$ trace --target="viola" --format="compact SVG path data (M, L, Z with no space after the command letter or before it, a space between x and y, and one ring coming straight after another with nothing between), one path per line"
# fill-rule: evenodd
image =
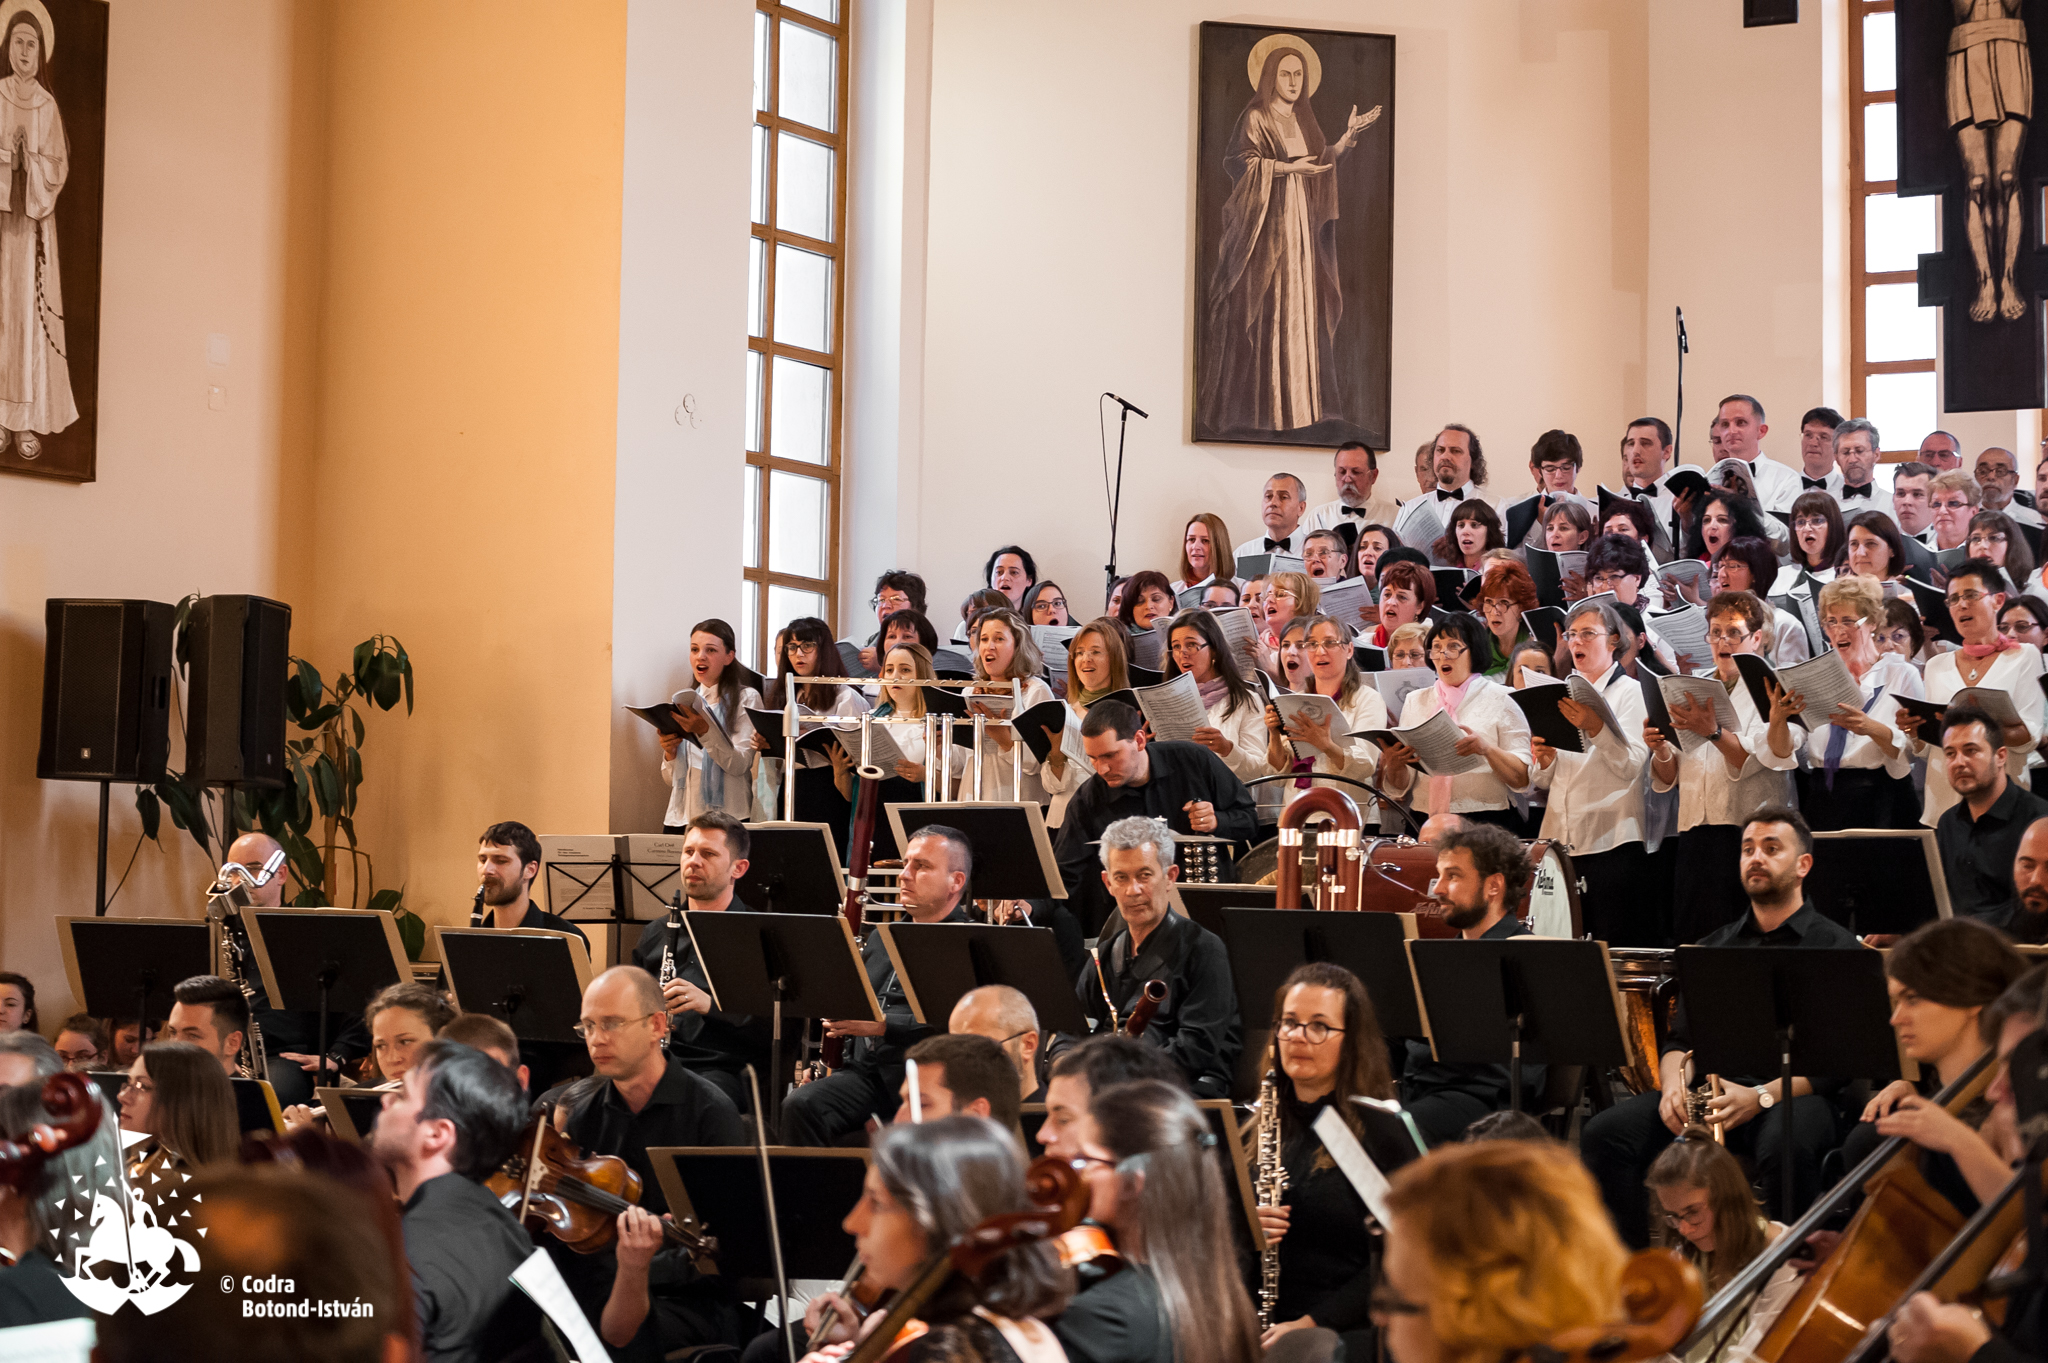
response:
M628 1207L640 1204L642 1179L621 1157L585 1154L541 1116L528 1125L512 1158L486 1181L486 1187L535 1234L548 1233L577 1253L597 1253L615 1242L617 1216ZM662 1222L666 1244L686 1249L693 1257L716 1255L719 1244L691 1217Z
M97 1132L103 1109L89 1081L79 1074L64 1072L45 1079L40 1096L41 1106L55 1121L35 1123L20 1141L0 1139L0 1183L20 1194L37 1178L45 1161L90 1139Z
M927 1303L959 1276L978 1281L997 1260L1016 1247L1056 1239L1080 1224L1090 1198L1088 1185L1069 1162L1041 1156L1025 1171L1029 1210L989 1216L926 1260L874 1329L851 1352L843 1363L906 1363L908 1348L931 1328L918 1316Z
M1063 1266L1075 1270L1081 1285L1087 1286L1118 1273L1128 1265L1106 1229L1095 1223L1089 1222L1077 1226L1059 1236L1055 1241Z
M1638 1251L1624 1266L1620 1283L1626 1317L1625 1321L1576 1327L1559 1333L1546 1344L1532 1347L1521 1355L1532 1363L1633 1363L1668 1353L1691 1331L1705 1297L1698 1271L1666 1250Z

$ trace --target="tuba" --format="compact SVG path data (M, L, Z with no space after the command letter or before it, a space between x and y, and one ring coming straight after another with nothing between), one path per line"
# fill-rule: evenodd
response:
M1363 854L1360 849L1361 818L1355 802L1340 790L1321 786L1302 793L1287 806L1280 819L1277 841L1279 846L1275 906L1280 909L1296 909L1300 907L1302 827L1313 814L1327 814L1335 825L1335 832L1326 831L1318 840L1318 876L1315 888L1315 907L1324 910L1359 910Z
M208 894L208 917L219 925L220 974L241 991L249 1013L246 1041L237 1061L242 1078L267 1079L267 1055L256 1016L254 989L249 977L245 928L240 913L249 906L249 890L263 887L280 872L285 860L285 852L279 848L253 873L238 862L225 862Z

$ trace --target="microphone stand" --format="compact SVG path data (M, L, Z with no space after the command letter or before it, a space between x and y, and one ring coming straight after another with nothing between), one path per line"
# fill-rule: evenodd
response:
M1682 307L1676 307L1677 365L1677 385L1676 408L1673 426L1673 466L1681 464L1683 397L1683 372L1685 357L1689 350L1686 326L1684 321Z
M1119 442L1113 490L1110 495L1109 508L1110 537L1108 559L1105 569L1105 601L1114 589L1117 576L1117 541L1125 442L1129 417L1134 410L1143 418L1148 414L1115 394L1106 392L1101 395L1118 402L1120 406Z

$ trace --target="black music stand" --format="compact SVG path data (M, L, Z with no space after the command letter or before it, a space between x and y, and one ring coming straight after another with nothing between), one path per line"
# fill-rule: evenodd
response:
M1862 948L1791 950L1779 947L1680 946L1674 963L1693 1042L1695 1073L1729 1075L1777 1074L1788 1104L1794 1075L1815 1079L1867 1079L1879 1085L1900 1077L1897 1043L1888 1021L1891 1010L1882 953ZM1795 1209L1793 1127L1788 1115L1782 1123L1784 1148L1781 1164L1783 1211L1789 1218Z
M690 1215L719 1242L719 1276L734 1282L742 1299L755 1300L774 1295L777 1278L757 1149L745 1147L650 1147L646 1152L671 1213L680 1221ZM781 1227L786 1277L834 1280L844 1276L856 1253L853 1237L841 1228L841 1220L861 1196L868 1157L866 1149L768 1147L767 1154L775 1195L776 1224Z
M330 1129L337 1135L354 1144L363 1144L368 1141L387 1094L386 1090L359 1088L323 1088L315 1089L315 1096L326 1112Z
M769 914L830 914L839 912L845 902L846 884L829 824L772 822L749 825L751 844L748 873L735 884L736 897L750 907Z
M1919 827L1911 829L1856 829L1814 833L1813 867L1806 880L1806 894L1819 912L1856 934L1906 934L1928 922L1953 916L1935 830Z
M68 980L80 1007L93 1016L114 1019L136 1016L141 1024L140 1039L147 1040L152 1001L162 1000L160 1016L167 1017L173 988L184 979L215 972L209 924L205 919L144 918L126 919L60 916L57 920Z
M1037 1012L1040 1030L1086 1036L1089 1022L1074 991L1074 981L1064 973L1052 929L1040 927L944 923L923 924L907 921L876 925L897 972L916 1021L944 1030L953 1007L967 991L985 985L1008 985L1025 995Z
M974 869L966 897L981 899L1068 899L1068 891L1061 878L1041 807L1035 802L979 802L938 803L890 803L884 807L899 848L907 848L909 839L927 824L940 824L955 828L965 835L974 855Z
M1527 937L1498 940L1409 940L1406 945L1436 1060L1453 1064L1500 1063L1509 1067L1511 1108L1522 1109L1522 1062L1591 1067L1620 1066L1628 1060L1625 1020L1604 942Z
M343 909L250 908L242 914L254 958L273 1009L317 1012L319 1016L315 1087L327 1081L331 1014L360 1014L381 989L413 978L393 915L382 911Z
M1404 947L1417 931L1412 913L1284 911L1269 908L1224 908L1222 936L1228 951L1242 1019L1267 1019L1276 991L1292 970L1307 963L1328 962L1348 969L1363 982L1384 1036L1421 1038L1426 1032L1414 974Z
M445 966L449 987L460 1011L488 1013L507 1023L520 1041L582 1046L574 1029L580 1020L582 995L592 979L586 945L571 933L539 929L454 928L435 926L434 933Z
M1225 937L1223 912L1228 909L1274 909L1277 896L1273 886L1250 884L1205 884L1180 881L1174 887L1187 917L1219 937ZM1308 908L1312 901L1310 894L1304 889L1301 898L1301 907Z
M781 1098L788 1082L782 1061L783 1017L883 1020L881 1008L846 919L837 914L752 913L730 910L686 912L682 917L705 972L714 1007L723 1012L771 1017L770 1079L766 1086L771 1131L779 1117Z

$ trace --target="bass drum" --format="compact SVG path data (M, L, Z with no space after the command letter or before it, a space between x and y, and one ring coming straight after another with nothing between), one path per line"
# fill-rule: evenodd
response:
M1547 839L1527 843L1529 864L1533 874L1529 896L1522 907L1521 917L1534 935L1547 937L1576 938L1582 935L1582 911L1578 881L1569 852L1559 843Z
M1371 912L1415 913L1419 938L1454 938L1458 933L1444 922L1441 907L1430 898L1436 874L1436 851L1430 846L1393 838L1371 838L1362 843L1364 858L1361 875L1359 908Z

